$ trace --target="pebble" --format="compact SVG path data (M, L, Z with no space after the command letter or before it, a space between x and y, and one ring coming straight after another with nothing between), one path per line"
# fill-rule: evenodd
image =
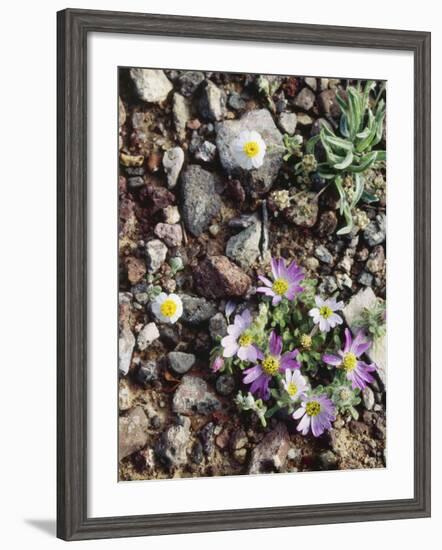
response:
M335 454L330 450L320 453L319 457L319 461L320 465L323 470L331 470L336 468L337 464L337 458Z
M290 443L288 432L285 424L279 423L273 430L266 434L262 441L253 449L251 456L249 467L249 474L254 474L276 472L281 471L285 464Z
M172 407L174 412L184 414L191 415L197 413L203 415L208 415L221 408L221 404L218 398L209 390L206 382L201 378L187 374L183 376L180 384L176 390L173 398Z
M180 139L184 139L186 134L186 126L188 122L191 118L191 109L189 100L178 93L174 93L173 98L173 117L176 131Z
M211 80L206 80L201 86L201 92L198 104L199 112L204 119L214 121L218 121L223 118L225 111L226 98L224 90L219 89Z
M245 101L241 97L237 92L231 92L228 99L228 106L233 109L238 111L241 110L245 109L246 105Z
M205 140L196 148L194 155L195 159L205 163L209 163L214 161L216 157L216 145L209 141Z
M160 269L166 258L168 250L166 245L160 240L154 239L146 243L146 255L148 263L148 269L149 273L156 273Z
M140 364L136 372L136 379L138 383L142 386L146 386L158 380L158 368L157 364L153 361L148 361Z
M128 177L127 183L128 187L132 190L140 188L144 186L144 181L143 177L139 176Z
M209 320L216 312L216 308L215 305L204 298L181 294L180 296L183 303L183 311L182 320L191 325L197 325Z
M248 439L246 434L244 430L242 429L237 429L232 435L230 441L230 446L232 450L236 450L241 449L247 446L248 442Z
M172 189L176 186L184 161L184 150L180 147L173 147L165 152L162 161L163 167L167 177L168 188Z
M316 257L319 261L328 265L333 265L334 260L333 256L327 248L323 245L319 245L315 250L314 253Z
M165 208L162 210L164 222L168 224L174 224L179 223L180 219L180 214L177 206L173 205L170 205Z
M170 469L183 466L187 463L187 452L190 442L190 429L191 421L186 417L182 417L178 419L176 424L169 427L167 431L163 432L155 448L155 452L159 460L166 468Z
M317 79L313 77L305 77L304 80L305 84L310 87L313 91L316 91L317 89Z
M374 274L378 273L382 271L385 263L385 254L384 249L382 245L377 245L372 250L366 263L366 269L370 272Z
M297 116L297 121L299 125L303 126L307 126L312 125L313 121L312 117L305 113L298 113Z
M315 95L311 89L307 87L304 87L295 98L295 105L303 110L308 111L313 107L315 100Z
M162 70L136 68L132 68L130 71L130 75L135 85L138 96L144 101L151 103L158 103L164 101L167 97L173 86Z
M318 215L318 203L316 199L316 194L310 192L302 191L295 194L292 198L292 205L284 210L283 214L287 221L301 227L310 228L316 223Z
M224 315L220 312L212 317L209 322L209 330L212 340L216 342L227 334L227 322Z
M245 295L251 287L251 278L225 256L208 256L194 269L193 276L195 287L199 294L207 298L240 297Z
M373 275L367 271L363 271L359 274L358 278L358 282L362 285L369 287L371 287L373 283Z
M338 103L336 98L336 94L335 90L328 89L320 93L318 97L318 104L321 111L325 116L330 116L333 118L339 118L341 114L341 110Z
M203 73L198 71L186 71L179 76L177 82L178 87L181 94L186 97L192 96L203 81L205 77Z
M289 135L293 135L295 132L297 124L297 117L295 113L286 112L282 112L278 118L278 125L282 131Z
M368 245L372 247L380 244L384 242L386 237L386 218L384 214L378 214L375 219L371 221L365 229L363 233L364 238Z
M125 379L121 379L119 385L119 411L125 411L130 409L132 405L132 394L128 385Z
M216 190L216 177L211 173L203 169L198 165L189 165L181 177L182 214L186 227L191 234L195 236L201 235L209 226L213 218L217 215L221 208L221 200Z
M179 374L183 374L189 371L195 363L196 359L195 354L186 353L178 351L171 351L168 355L169 364L172 370Z
M152 322L145 325L138 334L137 339L137 345L139 350L143 351L152 344L155 340L159 338L160 335L157 327L155 323Z
M155 227L154 230L155 235L165 242L167 246L172 247L177 247L182 244L183 236L182 229L180 224L168 224L159 222Z
M252 266L260 254L260 245L262 233L262 223L258 221L236 235L232 236L227 242L226 247L226 255L246 270Z
M337 226L338 221L335 212L331 211L326 211L321 214L318 225L317 230L318 235L322 237L334 234Z
M123 376L128 374L131 363L133 350L135 346L135 337L132 332L129 326L125 325L120 332L119 339L119 371Z
M142 259L130 256L125 259L128 280L132 285L136 284L142 280L146 273L146 267L145 263Z
M126 415L119 418L119 435L118 439L119 451L119 461L139 450L146 445L148 437L147 431L148 425L148 421L145 413L141 406L137 406Z
M217 379L215 384L216 390L220 395L225 396L231 395L235 389L236 383L235 385L235 380L233 376L226 374L221 374Z
M191 457L192 461L196 464L200 464L203 460L203 449L202 444L198 441L196 441L192 448L191 455Z
M372 390L369 386L366 386L362 392L362 397L363 403L366 409L368 410L372 410L375 404L375 398L374 394Z

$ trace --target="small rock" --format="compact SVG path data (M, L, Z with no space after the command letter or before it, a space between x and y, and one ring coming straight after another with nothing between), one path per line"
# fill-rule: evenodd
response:
M221 374L217 379L215 384L216 390L220 395L225 396L231 395L235 388L235 380L233 376L226 374Z
M241 449L247 446L248 442L248 439L246 434L244 430L242 429L238 429L240 430L235 431L231 437L230 442L230 446L232 450L236 450Z
M184 150L180 147L173 147L165 152L162 161L164 170L166 174L169 189L173 189L176 185L182 167L184 162Z
M352 420L349 424L350 431L354 434L358 436L368 436L369 434L369 427L365 424L363 422Z
M173 117L176 131L180 139L184 139L186 134L186 126L188 122L192 117L190 102L188 99L177 93L174 93L173 98Z
M292 199L293 205L283 211L283 214L287 221L301 227L311 228L316 223L318 214L318 204L315 193L302 191L295 194Z
M318 291L323 294L329 295L336 291L338 287L337 282L335 277L331 276L325 276L322 281L318 287Z
M235 110L239 111L245 109L246 105L246 103L237 92L231 92L228 99L228 106Z
M317 270L319 266L319 262L317 258L313 257L309 257L305 260L304 264L307 269L314 272L315 271Z
M311 89L305 86L299 93L296 97L295 101L295 105L303 110L308 111L313 107L315 100L315 95Z
M181 294L180 296L183 303L183 311L182 320L191 325L197 325L209 320L216 312L216 308L215 305L204 298Z
M203 448L203 450L207 457L210 458L212 457L214 450L214 434L215 426L213 422L209 422L200 430L199 435Z
M168 246L173 247L177 247L182 244L183 236L181 225L177 224L168 224L159 222L155 227L154 230L155 235L164 241Z
M247 449L243 448L241 449L236 450L233 452L233 456L236 461L241 464L243 464L246 462L247 456Z
M369 287L371 287L373 283L373 276L372 274L367 272L368 271L363 271L359 274L358 278L358 282L362 285Z
M173 205L170 205L163 209L163 218L165 223L170 224L178 224L181 218L179 212L178 207Z
M177 83L180 92L183 96L187 97L192 96L204 79L205 78L203 73L198 71L186 71L178 77Z
M160 269L166 258L168 250L166 245L161 241L157 239L146 242L146 253L148 264L148 269L149 273L156 273Z
M369 386L366 386L362 392L362 397L363 403L366 409L368 410L372 410L374 406L375 402L375 398L374 394L372 390Z
M175 195L169 191L164 187L158 187L151 185L147 185L145 190L147 201L152 215L162 210L175 202Z
M372 250L366 263L366 269L373 274L381 272L383 270L385 262L385 254L384 249L382 245L377 245Z
M123 103L120 97L119 98L119 116L118 118L120 127L123 126L126 120L126 111Z
M127 257L125 261L127 270L127 275L129 282L133 285L141 281L146 274L146 266L144 261L138 258L137 258L131 256Z
M152 344L155 340L159 338L160 335L157 327L155 323L152 322L145 325L138 334L137 339L137 343L139 350L143 351Z
M191 457L192 461L196 464L200 464L203 460L203 449L202 444L198 441L196 441L192 448L191 455Z
M323 263L324 263L328 265L333 265L334 260L333 256L327 248L323 245L319 245L315 250L314 253L317 259Z
M216 179L214 175L197 165L189 165L181 177L182 209L183 219L189 232L196 236L201 235L209 226L213 217L217 215L221 207L221 200L215 188L216 183Z
M209 324L209 330L212 340L217 341L223 337L227 334L227 322L224 315L219 312L210 319Z
M119 411L124 411L128 410L132 407L132 403L133 399L132 394L128 385L126 379L121 379L119 383Z
M324 115L329 116L333 118L339 118L341 114L341 110L338 103L336 99L336 94L335 90L328 89L322 92L321 92L318 98L318 104L321 111Z
M195 159L206 163L210 163L214 161L216 157L216 145L206 140L201 143L196 149L194 155Z
M368 245L372 247L380 244L384 242L386 237L386 217L382 214L378 214L374 220L372 220L363 232L364 238Z
M303 126L307 126L312 125L313 121L312 117L305 113L298 113L297 116L297 121L299 125Z
M157 415L156 415L151 418L151 425L153 429L157 430L161 427L162 421L161 423L161 418Z
M208 389L207 383L202 379L191 375L184 375L180 384L175 392L172 405L174 412L182 414L192 414L197 413L202 415L206 415L220 409L221 405L217 397L211 392Z
M216 142L221 163L229 176L239 175L250 189L252 195L256 196L268 192L277 176L282 164L282 156L284 149L282 135L276 126L271 115L267 109L251 110L242 116L240 120L225 121L216 125L217 135ZM235 140L243 130L255 131L260 134L267 147L263 163L260 168L244 172L237 163L236 158L232 149Z
M226 189L228 195L233 201L239 205L239 206L243 204L246 198L246 194L243 186L242 185L240 180L236 179L228 179Z
M290 442L289 436L285 424L279 423L272 431L268 433L258 445L253 449L249 467L249 474L269 473L281 471L285 464Z
M119 371L123 376L128 374L131 363L133 350L135 346L135 337L132 332L129 326L125 325L120 332L119 339Z
M210 80L206 80L202 86L201 92L198 105L201 116L206 120L217 121L221 120L224 116L226 99L225 92L220 89Z
M177 351L169 352L168 357L170 367L178 374L183 374L189 371L195 363L196 359L195 355L188 353L181 352Z
M262 226L261 222L257 222L236 235L230 237L226 245L226 255L240 265L244 269L250 268L254 263L260 254L260 244L262 232Z
M297 124L297 117L295 113L286 112L282 112L278 119L278 124L282 131L292 136L295 132Z
M128 412L130 413L126 416L120 416L119 421L119 437L118 441L119 447L119 461L139 450L146 445L148 437L147 433L148 423L146 415L140 405Z
M132 176L134 177L129 177L127 181L128 188L132 190L138 189L144 186L145 183L143 177L139 176Z
M196 290L203 296L209 298L236 297L240 297L246 294L251 285L251 279L238 267L234 264L225 256L209 256L194 269L193 276Z
M317 79L313 77L305 77L304 80L305 84L310 87L313 91L316 91L317 89Z
M162 434L160 439L157 444L155 450L157 456L159 460L166 468L170 469L183 466L187 463L187 452L190 442L190 427L191 423L189 419L183 416L176 425L169 427L167 431Z
M224 429L216 436L215 441L216 445L221 449L225 449L228 447L229 439L229 431L226 429Z
M218 235L221 229L222 228L218 225L220 224L211 224L213 225L209 226L209 231L212 236L215 237Z
M173 86L162 70L136 68L132 68L130 71L130 75L135 85L139 98L150 103L158 103L164 101L167 97Z
M146 386L158 380L158 368L157 364L153 361L148 361L142 363L138 368L136 372L136 379L138 383L142 386Z
M329 451L325 451L320 454L319 457L319 462L322 470L331 470L336 469L337 465L337 458L335 454L330 450Z

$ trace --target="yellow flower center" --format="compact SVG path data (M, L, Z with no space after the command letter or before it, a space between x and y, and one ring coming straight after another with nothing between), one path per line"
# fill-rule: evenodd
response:
M272 286L272 289L277 295L282 296L286 293L289 288L289 284L285 279L279 278L274 281L274 282Z
M320 403L316 401L312 401L306 404L306 411L307 415L312 416L317 416L319 413L321 409Z
M343 369L347 372L352 372L355 368L357 364L357 359L354 353L349 352L345 354L343 360L342 365Z
M276 375L279 369L279 362L275 357L271 356L267 356L262 362L262 367L265 373L270 376Z
M162 315L169 318L173 316L176 312L177 310L177 306L173 299L168 298L161 304L160 309Z
M300 341L302 349L306 350L310 350L312 345L312 340L311 336L307 335L308 334L303 334L300 339Z
M260 150L260 148L259 144L255 141L249 141L244 144L243 149L244 153L250 158L252 158L259 154Z
M298 390L297 385L292 382L290 382L287 386L287 393L291 396L297 395L296 394Z
M241 347L245 346L243 347L249 346L252 342L252 338L249 334L245 333L243 333L240 337L238 341L238 342Z
M333 313L332 309L328 306L322 306L320 309L320 314L324 319L328 319Z

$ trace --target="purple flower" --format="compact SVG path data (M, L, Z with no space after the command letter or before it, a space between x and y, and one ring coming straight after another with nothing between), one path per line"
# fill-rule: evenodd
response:
M256 361L258 356L257 349L253 342L249 329L252 323L252 317L249 310L247 308L243 313L235 316L234 323L227 327L227 331L228 335L221 340L221 344L223 347L223 357L232 357L236 354L242 361Z
M288 369L300 369L300 363L294 359L298 353L298 349L282 354L282 338L272 331L269 342L268 353L264 354L261 350L257 350L259 363L248 369L244 370L244 375L243 382L246 384L251 384L250 388L250 392L257 395L266 401L270 396L269 384L273 376L279 373L283 373Z
M222 369L224 365L224 361L223 357L219 356L217 356L213 362L211 366L212 373L213 372L217 372Z
M374 381L373 377L370 373L376 370L375 364L367 364L358 358L369 349L371 344L362 331L359 331L353 340L350 331L347 327L345 330L345 342L344 349L339 351L338 355L324 354L322 358L325 363L341 368L345 371L347 379L351 381L353 390L358 388L362 390L370 383Z
M258 276L265 286L257 287L256 291L272 297L272 305L278 305L284 296L289 300L293 300L297 294L304 290L299 284L304 278L304 274L294 261L287 267L283 258L276 259L272 258L271 262L273 281L263 276Z
M322 394L323 395L316 395L305 398L303 400L300 407L293 413L292 417L295 419L301 419L296 429L303 434L301 435L307 435L310 429L314 437L319 437L324 431L328 430L332 427L332 423L336 418L336 408L332 401L326 395Z
M309 311L309 316L312 317L314 323L318 325L321 332L328 332L337 325L343 322L342 318L337 314L335 312L343 309L344 305L342 301L337 302L334 298L324 300L320 297L316 295L315 300L317 307L313 308Z

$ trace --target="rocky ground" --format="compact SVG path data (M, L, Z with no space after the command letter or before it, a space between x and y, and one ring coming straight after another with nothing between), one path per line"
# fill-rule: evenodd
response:
M226 374L216 375L209 367L209 352L226 328L224 305L230 297L253 304L257 274L266 273L270 254L296 260L327 296L339 290L339 297L349 304L344 315L350 327L360 309L378 297L385 298L385 173L372 171L369 175L371 190L380 200L361 209L361 222L350 235L338 237L338 197L330 190L318 195L326 183L319 178L295 178L288 162L284 161L283 135L301 134L305 141L318 131L320 118L336 129L340 113L335 95L349 83L335 79L132 69L121 69L120 73L119 282L120 286L119 305L119 447L121 480L358 468L385 467L385 354L382 341L373 352L380 368L377 381L364 391L358 420L339 415L331 431L318 438L300 436L292 419L274 417L265 430L253 414L239 413L232 398L241 387L240 379ZM263 166L246 174L237 172L229 148L231 136L240 129L257 130L269 147ZM180 295L185 309L182 317L175 325L159 324L148 307L154 286Z

